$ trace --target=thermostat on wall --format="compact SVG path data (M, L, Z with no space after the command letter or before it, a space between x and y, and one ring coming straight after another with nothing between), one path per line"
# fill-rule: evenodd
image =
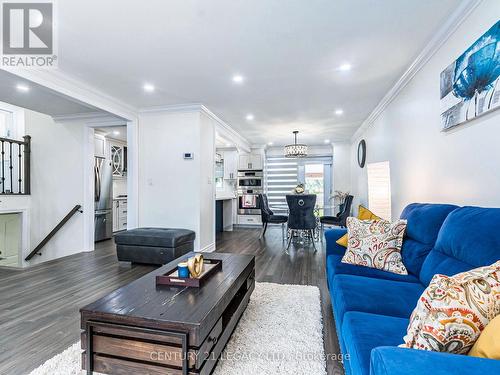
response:
M183 156L184 159L192 159L194 158L194 154L192 153L184 153Z

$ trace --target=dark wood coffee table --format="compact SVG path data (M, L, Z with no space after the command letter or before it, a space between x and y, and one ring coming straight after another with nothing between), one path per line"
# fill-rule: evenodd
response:
M213 369L230 336L247 305L255 284L255 263L254 256L222 253L203 253L207 259L223 259L222 271L215 274L200 288L193 288L177 286L156 286L155 277L174 269L177 263L195 254L190 253L152 272L81 309L82 347L82 367L90 374L95 371L107 374L209 374Z

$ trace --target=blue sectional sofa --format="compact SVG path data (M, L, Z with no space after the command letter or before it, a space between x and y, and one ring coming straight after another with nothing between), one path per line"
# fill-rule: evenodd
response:
M409 274L404 276L370 268L340 263L346 249L335 242L346 233L346 229L330 229L325 232L327 279L330 292L339 344L343 355L346 374L360 375L399 374L427 374L438 375L445 374L500 373L500 361L457 355L398 348L406 333L410 315L417 303L419 297L436 273L450 275L491 264L500 259L500 209L494 208L467 207L439 204L423 204L415 203L406 207L401 215L408 223L401 256Z

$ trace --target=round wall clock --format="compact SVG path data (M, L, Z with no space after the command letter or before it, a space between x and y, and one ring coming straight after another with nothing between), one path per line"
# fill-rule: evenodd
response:
M358 145L358 164L362 169L365 165L366 159L366 143L364 139L360 141Z

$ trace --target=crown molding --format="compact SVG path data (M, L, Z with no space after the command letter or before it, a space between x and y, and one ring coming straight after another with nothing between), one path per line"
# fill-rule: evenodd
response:
M217 122L217 132L222 133L227 137L229 137L236 144L238 148L248 152L250 151L251 145L248 140L241 135L236 131L228 124L211 111L205 106L201 104L201 111L205 114L212 119Z
M381 114L388 106L409 83L415 76L445 43L463 22L483 0L464 0L457 8L441 27L436 32L429 42L396 83L386 94L371 113L363 122L351 138L351 142L356 141L365 132L368 127L372 125Z
M70 121L84 120L89 119L93 119L105 115L104 113L95 111L97 112L90 112L78 113L63 115L55 115L51 116L55 122Z
M200 103L187 103L185 104L168 105L156 106L146 107L140 108L138 112L142 114L144 113L167 112L197 112L202 111L204 106Z

